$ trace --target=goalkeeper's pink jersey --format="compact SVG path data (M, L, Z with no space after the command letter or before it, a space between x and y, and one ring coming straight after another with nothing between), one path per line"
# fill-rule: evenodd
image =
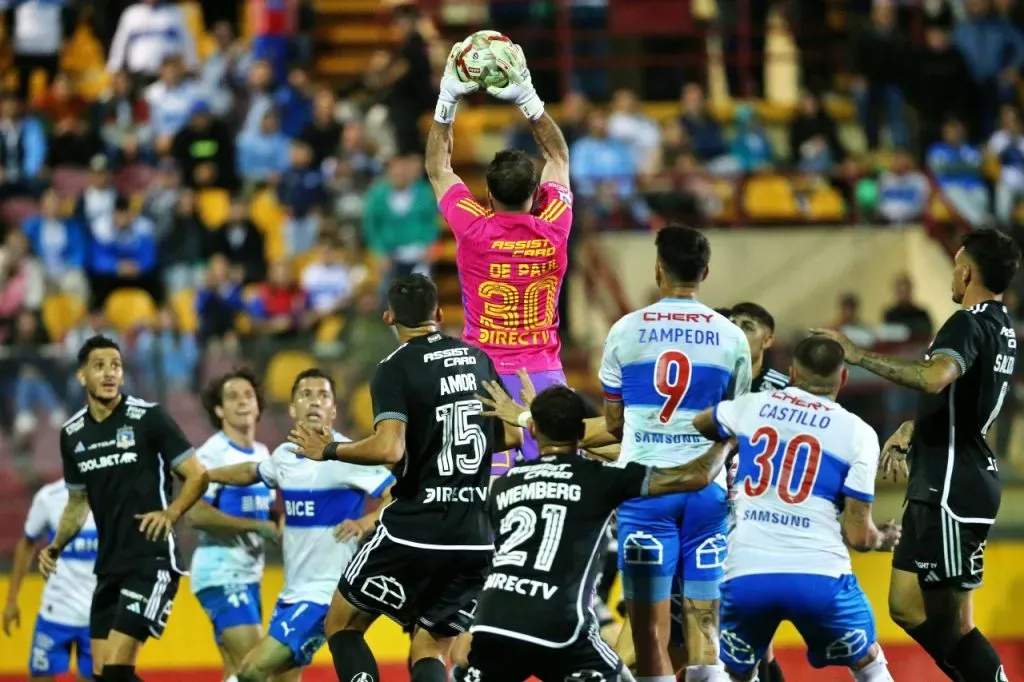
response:
M455 235L457 244L456 258L462 286L465 315L464 340L488 353L500 374L511 374L520 368L534 372L560 369L558 300L567 265L567 243L572 221L572 195L567 187L549 182L541 185L535 196L534 206L529 214L496 213L477 202L466 186L460 183L449 189L440 201L439 208Z

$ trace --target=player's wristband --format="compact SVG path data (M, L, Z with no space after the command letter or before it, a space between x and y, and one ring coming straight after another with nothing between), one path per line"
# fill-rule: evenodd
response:
M458 101L450 101L443 98L439 97L436 104L434 116L434 120L439 123L449 125L454 122Z
M526 409L526 411L521 412L517 420L519 427L524 428L528 428L529 424L532 419L532 415L530 411Z
M545 105L535 91L526 99L518 103L518 108L527 120L534 121L540 118L545 113Z
M333 460L337 459L337 449L340 443L336 441L332 441L332 442L325 446L322 451L323 456L325 461L329 460Z

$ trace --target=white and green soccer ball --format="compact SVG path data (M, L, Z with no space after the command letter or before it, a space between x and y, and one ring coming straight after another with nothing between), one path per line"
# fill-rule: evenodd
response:
M496 63L498 58L503 58L513 44L509 38L500 32L491 30L482 30L474 33L462 41L456 60L456 72L461 82L476 82L484 88L493 86L502 87L508 85L508 77L499 70Z

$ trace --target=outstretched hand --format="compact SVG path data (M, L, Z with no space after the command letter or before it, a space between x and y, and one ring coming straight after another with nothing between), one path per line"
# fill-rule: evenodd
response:
M456 68L456 62L464 44L459 42L454 44L449 54L441 82L439 99L450 104L456 104L461 98L478 90L480 86L475 82L464 82L459 78Z
M519 379L522 387L520 393L520 399L523 405L529 407L532 403L537 394L537 392L529 373L525 368L521 368L515 373Z
M334 438L331 428L321 425L300 424L295 425L289 433L287 441L295 446L295 453L310 460L321 461L325 459L323 451L326 446L333 442Z
M481 384L490 397L478 394L475 396L485 407L490 408L480 413L484 416L496 417L507 424L519 427L519 416L525 411L524 407L514 401L508 394L500 382L484 381Z

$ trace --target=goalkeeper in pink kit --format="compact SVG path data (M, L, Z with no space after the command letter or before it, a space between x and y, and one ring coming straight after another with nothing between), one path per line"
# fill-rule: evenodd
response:
M517 397L522 387L515 370L525 368L538 391L565 382L560 360L558 301L568 261L567 243L572 221L572 195L569 188L569 151L561 130L544 109L544 104L536 94L521 48L513 46L498 53L498 67L509 79L508 85L486 89L494 97L516 104L529 122L545 162L539 178L532 159L519 149L498 152L487 168L488 206L478 202L451 168L452 126L460 98L477 90L478 84L461 82L455 72L458 44L449 57L426 147L426 170L438 200L440 210L455 235L457 246L456 258L462 286L465 315L464 341L482 348L491 357L510 394ZM513 466L510 453L495 453L491 474L500 476ZM524 459L537 458L537 444L527 437L521 452Z

